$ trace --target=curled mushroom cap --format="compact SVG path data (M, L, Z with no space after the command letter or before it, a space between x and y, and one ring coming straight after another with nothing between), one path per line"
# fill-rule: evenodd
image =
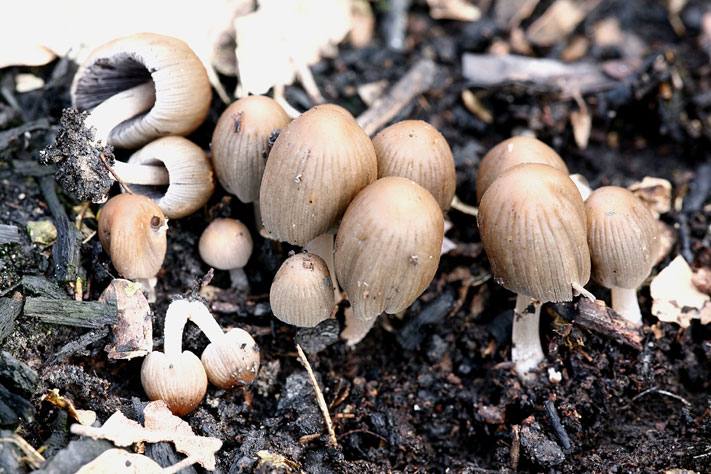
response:
M115 146L125 148L136 148L162 135L187 135L196 129L204 120L209 109L211 98L211 89L206 71L198 57L184 42L176 38L152 33L138 33L111 41L95 49L80 67L74 78L71 89L72 104L80 110L91 109L119 93L145 83L152 83L155 90L155 103L147 111L121 123L110 132L108 142Z
M265 229L276 239L302 246L337 224L350 202L361 189L377 178L377 161L371 140L359 126L342 112L330 107L316 107L306 112L286 126L277 139L269 155L260 189L260 207Z
M234 328L215 340L211 339L210 343L203 352L201 359L209 381L213 384L224 389L230 389L251 384L256 378L260 364L260 348L249 333L242 329Z
M592 261L592 277L598 282L608 288L617 288L636 289L648 276L657 258L660 242L658 226L654 217L644 203L627 189L614 186L606 186L595 190L585 202L587 217L588 240Z
M145 358L141 370L141 381L145 392L150 400L161 400L165 401L172 413L179 417L188 414L200 403L206 392L208 379L200 359L193 352L185 351L173 357L169 356L162 352L153 351Z
M587 245L585 211L582 199L575 185L564 172L548 165L530 163L515 166L499 176L484 193L479 208L478 223L483 244L497 282L509 290L528 296L542 302L570 301L573 297L573 285L581 287L587 283L590 275L590 256Z
M429 191L436 199L441 209L445 210L449 208L454 196L456 183L455 168L452 152L446 140L438 130L426 122L418 120L407 120L392 125L384 129L374 137L373 143L378 161L378 177L393 176L400 176L414 181Z
M221 270L228 270L245 267L250 257L253 249L253 242L248 229L240 220L228 218L213 220L202 233L199 243L199 252L201 257L208 265Z
M247 203L258 200L261 180L270 150L269 139L274 131L282 129L291 121L282 107L274 100L265 96L249 96L238 100L225 109L217 123L212 139L212 161L220 184L230 193L235 195L243 202Z
M339 282L347 293L355 316L360 319L371 319L383 312L394 313L404 310L426 289L434 276L438 266L444 230L443 214L437 202L428 191L409 179L398 177L384 177L371 184L358 194L346 211L337 234L334 258L336 274Z
M156 167L163 166L168 172L168 187L164 192L149 186L131 185L131 190L152 197L168 218L179 218L189 215L202 207L209 199L214 191L215 185L211 165L205 153L200 147L184 137L176 136L169 136L156 139L131 155L128 161L129 165L147 165Z
M496 145L485 155L478 169L476 182L477 200L479 202L485 192L498 176L508 169L523 163L540 163L553 166L568 175L568 169L560 156L548 145L537 139L524 136L516 136L503 141Z
M285 260L275 275L270 291L270 303L272 311L277 318L286 323L301 327L313 327L329 317L334 307L334 292L329 270L325 261L317 255L305 252L294 255Z
M163 262L167 248L166 233L167 226L165 216L159 207L150 199L145 196L134 194L121 194L113 197L102 207L98 222L98 230L99 238L105 251L110 255L114 266L120 274L130 279L153 278L158 272Z

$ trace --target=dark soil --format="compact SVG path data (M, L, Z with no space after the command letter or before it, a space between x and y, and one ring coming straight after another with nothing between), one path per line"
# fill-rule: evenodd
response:
M257 383L249 389L229 392L211 387L199 408L184 418L198 434L222 439L217 472L511 472L659 472L672 469L711 472L711 328L696 321L686 329L653 318L648 286L639 293L645 324L641 351L575 323L575 307L544 306L541 331L547 356L536 381L523 384L510 365L510 333L514 295L494 283L473 217L451 209L447 215L454 227L446 234L457 246L442 258L437 275L425 293L403 315L382 315L369 335L352 350L334 337L336 321L327 321L321 331L304 335L272 317L267 294L273 275L292 247L265 240L253 231L256 251L246 268L252 291L246 296L227 290L217 295L211 303L221 325L247 328L261 346L262 364ZM672 29L664 2L605 0L574 31L590 37L597 21L612 16L619 18L622 30L639 38L645 47L637 68L612 87L582 96L593 118L590 142L584 151L575 144L569 116L579 105L552 87L519 83L471 89L494 118L489 123L467 110L460 95L469 85L462 76L461 55L486 52L496 41L508 41L510 34L497 26L490 11L479 23L430 19L425 1L412 2L404 52L384 48L384 31L378 30L371 46L356 51L345 44L336 58L324 60L313 68L317 84L328 100L345 106L357 115L367 108L354 91L358 85L377 80L397 81L419 57L432 57L439 67L436 83L429 92L404 107L396 119L423 119L435 125L451 143L457 167L457 196L465 203L475 204L475 177L479 161L488 148L517 132L530 131L561 153L572 173L582 173L594 187L606 184L629 185L649 175L670 180L678 205L660 217L676 234L675 245L653 274L681 252L695 269L711 265L709 182L699 179L711 159L711 46L703 41L702 15L710 10L701 2L688 2L678 15L687 32L681 37ZM0 99L0 224L19 227L19 242L0 245L0 308L17 319L0 329L3 358L0 375L0 438L14 430L34 448L44 447L48 472L74 472L59 461L72 438L66 411L40 400L53 388L79 408L95 410L101 423L117 409L137 420L145 397L139 378L141 360L109 361L103 348L110 342L109 330L45 324L22 313L15 302L30 296L47 296L48 287L32 288L21 279L35 274L53 281L60 272L52 260L53 247L30 242L27 222L56 218L39 184L46 169L39 165L39 151L54 140L62 109L69 105L68 87L74 67L61 60L42 68L10 68L0 71L4 100ZM154 315L155 346L162 347L162 317L171 298L192 291L209 270L196 253L199 233L214 216L233 216L253 227L252 208L218 189L204 210L169 224L167 257L159 276ZM95 300L116 273L95 236L81 244L77 275L85 279L84 300ZM312 387L295 354L295 336L304 345L328 346L309 356L334 419L339 448L331 448ZM205 124L190 138L207 150L214 125L225 106L217 98ZM600 47L592 44L582 59L598 64L623 57L624 45ZM14 94L13 79L25 71L46 79L45 88L23 94ZM15 458L9 445L0 443L0 472L30 472L31 466ZM208 342L195 326L188 326L183 345L199 354ZM81 208L57 186L60 202L72 224ZM533 48L531 56L558 58L571 38L549 48ZM146 452L167 465L178 459L169 444ZM299 108L310 106L301 88L292 85L286 95ZM260 450L287 458L287 468L259 460ZM216 270L211 286L229 288L229 274ZM538 18L552 2L541 2L523 26ZM57 281L61 295L74 296L73 284ZM609 291L591 284L587 288L609 302ZM561 372L560 382L550 382L549 367ZM379 20L387 13L381 3L374 3ZM96 220L85 216L84 222L95 230ZM336 322L343 327L342 303ZM229 91L235 78L223 78ZM20 108L6 100L9 92ZM30 370L12 364L21 360Z

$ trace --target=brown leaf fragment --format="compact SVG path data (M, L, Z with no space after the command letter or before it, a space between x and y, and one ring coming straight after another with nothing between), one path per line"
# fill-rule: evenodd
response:
M693 319L699 319L703 325L711 322L711 297L698 290L693 282L693 274L691 268L680 254L653 279L650 285L650 292L653 300L652 309L652 314L658 317L660 321L677 323L682 327L688 327Z
M644 177L641 182L634 183L627 188L644 202L657 219L662 214L669 212L671 208L672 185L669 181L661 178L649 177Z
M442 19L464 21L478 21L481 17L481 10L469 0L427 0L430 10L430 16L435 19Z
M116 448L105 451L100 455L77 471L77 474L100 474L110 472L116 474L158 474L163 473L163 468L157 463L145 455L130 453L122 449Z
M109 353L108 357L112 359L128 359L145 356L153 350L153 333L151 313L150 307L138 284L124 279L114 279L100 296L99 301L116 303L118 324L113 326L114 343L107 345L104 349Z
M527 30L527 36L530 42L538 46L551 46L567 38L591 10L597 6L600 0L588 0L581 2L574 2L570 0L557 0L535 21L531 24Z
M66 409L69 415L81 424L89 426L93 424L96 420L96 413L90 410L84 410L76 409L72 401L71 400L60 395L58 389L52 389L50 392L43 396L42 401L46 401L60 408Z

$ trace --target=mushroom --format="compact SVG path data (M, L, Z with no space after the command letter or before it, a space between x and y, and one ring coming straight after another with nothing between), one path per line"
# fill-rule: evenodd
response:
M377 178L377 161L371 140L359 126L343 112L330 107L314 107L287 125L279 135L271 151L265 168L260 190L260 208L265 228L275 239L302 246L337 225L350 202L360 190Z
M590 255L588 251L584 204L576 187L565 172L548 165L527 163L518 165L504 172L488 188L481 200L478 217L478 224L483 245L488 256L496 282L517 294L512 333L512 358L517 373L524 377L544 359L539 333L540 306L545 302L572 301L575 292L591 296L583 287L590 277ZM534 299L534 313L525 311Z
M329 317L334 307L334 294L332 281L328 267L325 261L317 255L305 252L294 255L285 260L275 275L269 294L269 298L272 311L277 318L286 323L301 327L313 327Z
M210 341L208 345L203 352L201 358L208 380L214 385L223 389L231 389L237 386L249 385L255 380L260 364L260 349L250 334L242 329L234 328L225 333L204 304L199 301L178 300L170 305L179 304L180 312L197 325Z
M145 392L150 400L161 400L165 401L172 413L178 416L182 416L188 414L200 403L206 392L208 379L206 372L200 359L193 353L189 351L182 351L182 334L190 313L191 303L186 300L176 300L171 303L167 309L164 324L164 352L154 351L147 355L143 362L141 370L141 382Z
M426 189L434 196L442 210L448 210L454 196L456 183L455 168L452 152L446 140L438 130L426 122L418 120L407 120L389 126L378 133L373 140L374 147L378 162L378 177L393 176L399 176L411 179Z
M243 268L247 263L252 253L253 247L253 242L248 229L243 223L238 220L230 218L223 218L212 221L203 232L199 241L199 252L202 259L209 265L220 270L229 270L233 288L244 291L248 290L249 284Z
M362 320L371 320L383 312L392 314L405 310L427 288L435 274L439 261L444 229L443 215L438 203L430 193L413 181L402 177L384 177L364 188L350 204L342 220L336 239L334 259L337 278L347 294L355 317Z
M237 196L240 201L247 203L258 201L261 180L270 150L270 137L288 124L291 120L281 106L274 100L265 96L249 96L238 100L225 109L218 121L212 137L212 160L218 180L226 191Z
M129 166L136 165L154 168L163 166L169 174L169 180L167 189L163 190L148 186L132 185L131 190L148 196L154 200L163 211L168 218L179 218L189 215L204 206L211 196L215 187L212 168L206 154L200 147L184 137L178 136L169 136L156 139L131 155L128 161Z
M587 218L587 238L592 260L592 278L611 290L612 309L637 326L643 325L636 290L649 275L659 253L660 240L659 231L655 218L645 204L629 190L614 186L605 186L595 190L585 202Z
M42 159L58 164L57 181L77 199L104 202L113 181L105 165L111 165L114 178L129 183L148 185L168 185L168 174L164 167L130 165L114 160L111 145L122 148L137 148L160 136L189 134L202 123L209 109L211 98L211 90L206 72L200 60L183 41L167 36L150 33L138 33L111 41L95 49L79 68L74 78L71 89L72 104L80 111L90 111L80 115L73 109L66 109L63 115L61 127L54 144L42 151Z
M98 221L98 235L103 248L110 256L114 266L120 274L129 279L136 280L149 290L149 301L154 300L155 278L163 262L167 246L166 234L167 222L161 209L148 197L136 194L121 194L113 197L101 208Z
M486 190L504 171L517 165L525 163L540 163L553 166L568 175L568 169L561 157L550 146L535 138L524 136L517 136L502 141L489 150L482 160L477 173L476 184L477 201L480 202Z

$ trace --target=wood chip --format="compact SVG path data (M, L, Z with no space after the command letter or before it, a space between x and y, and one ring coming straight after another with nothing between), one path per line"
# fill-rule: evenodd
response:
M130 359L145 356L153 350L153 327L150 307L138 284L124 279L114 279L100 296L99 301L116 304L118 324L113 327L114 342L105 347L110 359Z
M526 32L529 41L537 46L548 47L566 39L575 29L590 11L597 6L600 0L587 0L580 2L574 2L571 0L556 0L540 17L529 26Z
M24 306L24 315L34 317L46 323L89 328L100 328L112 324L118 324L116 304L88 301L61 300L44 297L27 297Z

